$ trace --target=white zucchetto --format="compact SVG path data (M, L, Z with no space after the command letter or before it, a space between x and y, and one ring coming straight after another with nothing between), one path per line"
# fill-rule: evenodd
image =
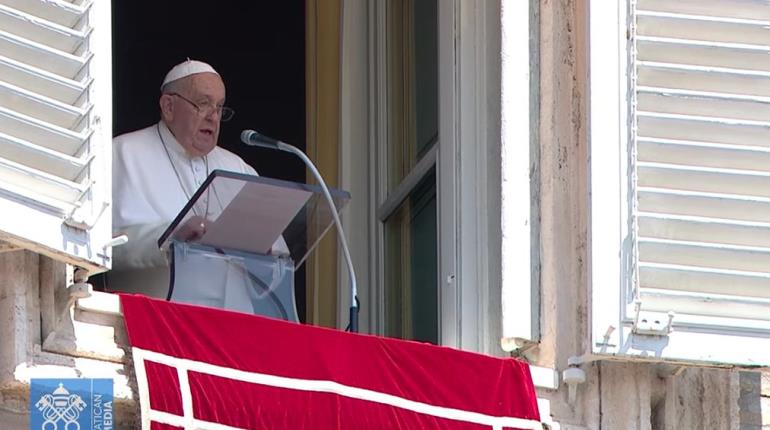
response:
M169 83L194 74L203 73L213 73L219 75L213 67L206 63L199 61L189 59L173 67L166 75L161 86L161 90Z

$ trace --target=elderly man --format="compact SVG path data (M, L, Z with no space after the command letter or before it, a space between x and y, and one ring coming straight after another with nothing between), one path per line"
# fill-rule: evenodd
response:
M113 143L113 230L115 235L126 234L129 240L127 244L115 248L113 270L108 277L108 288L114 291L137 292L165 299L169 293L170 272L166 258L158 248L157 240L212 171L218 169L255 175L255 171L236 155L217 146L221 122L232 118L233 111L225 106L225 86L219 74L209 65L199 61L188 60L170 69L162 84L159 102L161 121L149 127L116 137ZM201 282L207 285L180 299L184 301L252 312L248 297L250 285L242 267L234 268L232 264L220 259L201 263ZM204 218L207 214L195 214Z

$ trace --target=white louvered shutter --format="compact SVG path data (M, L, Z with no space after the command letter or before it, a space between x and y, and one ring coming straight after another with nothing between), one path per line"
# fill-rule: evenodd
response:
M676 1L639 1L636 12L636 119L638 226L638 278L643 309L662 311L672 310L682 314L723 318L756 319L759 326L770 329L770 212L770 3L756 1L728 2L722 0Z
M594 327L594 351L669 359L755 365L770 365L770 176L770 2L754 0L632 0L626 12L627 41L621 32L621 47L628 48L620 62L627 111L620 114L624 128L620 139L621 186L621 219L620 272L619 321L613 325L596 305ZM594 277L594 298L607 284ZM665 330L671 316L674 331Z
M109 0L0 0L0 212L0 239L96 271L109 267L109 249L104 248L111 236L111 118L111 13Z

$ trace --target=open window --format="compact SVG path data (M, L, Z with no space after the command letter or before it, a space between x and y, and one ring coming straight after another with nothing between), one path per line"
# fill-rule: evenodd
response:
M435 168L438 146L438 130L437 1L389 1L386 8L387 92L388 138L384 166L386 190L378 209L378 218L383 224L384 233L385 313L385 335L439 343L438 318L438 289L436 176Z

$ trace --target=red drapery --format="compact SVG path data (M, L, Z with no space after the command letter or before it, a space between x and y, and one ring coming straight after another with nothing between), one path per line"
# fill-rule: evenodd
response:
M512 359L503 359L427 344L338 331L216 309L168 302L135 295L120 295L139 385L144 429L202 428L221 429L490 429L539 428L539 415L528 364Z

